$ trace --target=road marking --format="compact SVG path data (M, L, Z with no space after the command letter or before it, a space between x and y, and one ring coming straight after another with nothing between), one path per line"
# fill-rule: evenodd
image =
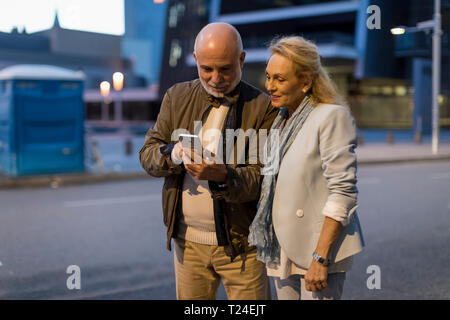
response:
M358 184L377 184L381 182L381 179L379 178L372 177L374 178L366 178L358 179Z
M120 204L140 202L147 202L152 201L161 200L161 194L154 194L152 195L131 196L123 197L107 198L93 199L83 200L71 201L67 201L63 203L64 207L68 208L83 207L88 206L109 205Z
M439 173L431 174L430 177L432 179L450 179L450 172L446 172L444 173Z

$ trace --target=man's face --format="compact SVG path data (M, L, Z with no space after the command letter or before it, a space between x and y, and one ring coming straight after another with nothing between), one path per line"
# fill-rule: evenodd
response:
M197 63L197 67L200 80L203 86L208 93L219 98L232 91L241 80L241 71L245 57L245 52L239 54L234 50L219 50L219 48L204 48L194 53L194 57Z

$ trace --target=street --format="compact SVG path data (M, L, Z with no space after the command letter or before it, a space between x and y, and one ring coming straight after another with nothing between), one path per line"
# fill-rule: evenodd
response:
M149 177L149 179L61 187L57 188L13 189L0 191L0 299L175 299L175 288L172 253L166 249L166 239L161 210L161 191L163 180ZM362 166L358 168L359 207L358 212L366 245L365 250L356 256L352 270L348 272L342 299L450 299L450 161L424 163ZM76 265L80 270L80 289L68 289L67 282L71 274L66 272L68 267ZM368 283L372 274L370 266L380 267L380 288L369 289ZM223 287L217 298L226 299Z

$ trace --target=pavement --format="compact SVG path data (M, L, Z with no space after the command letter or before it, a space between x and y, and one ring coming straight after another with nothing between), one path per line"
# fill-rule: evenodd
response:
M119 130L115 131L89 130L85 136L85 150L86 158L85 163L86 171L81 173L69 173L37 175L14 177L10 177L0 173L0 189L38 187L49 187L56 188L63 185L80 184L135 179L144 179L150 177L142 168L139 162L139 151L143 144L146 130ZM409 131L364 130L359 132L359 145L356 149L358 165L379 165L393 163L433 161L450 161L450 131L440 131L439 149L436 155L432 155L431 137L425 135L420 143L415 142L414 135Z

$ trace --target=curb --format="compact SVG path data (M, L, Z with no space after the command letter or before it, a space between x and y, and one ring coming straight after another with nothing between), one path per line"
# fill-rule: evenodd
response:
M96 173L57 174L37 176L18 177L16 178L1 176L0 174L0 189L29 188L46 187L57 188L62 186L88 184L115 181L120 181L140 179L148 179L152 177L143 171L141 172L131 172L123 173L113 172L100 174ZM444 155L430 156L432 155L412 158L373 159L361 160L358 161L358 165L366 166L387 164L408 163L439 161L450 161L450 155Z
M20 177L16 178L8 177L0 177L0 189L28 188L43 187L47 187L56 188L61 186L72 185L87 184L114 181L132 180L137 179L152 178L145 172L139 172L119 173L115 172L113 173L95 174L91 173L75 174L57 174L37 176Z
M428 156L422 156L407 158L402 158L380 159L376 159L358 160L358 165L364 165L362 166L371 165L394 164L399 163L414 163L419 162L442 161L449 161L450 159L450 155L430 155Z

